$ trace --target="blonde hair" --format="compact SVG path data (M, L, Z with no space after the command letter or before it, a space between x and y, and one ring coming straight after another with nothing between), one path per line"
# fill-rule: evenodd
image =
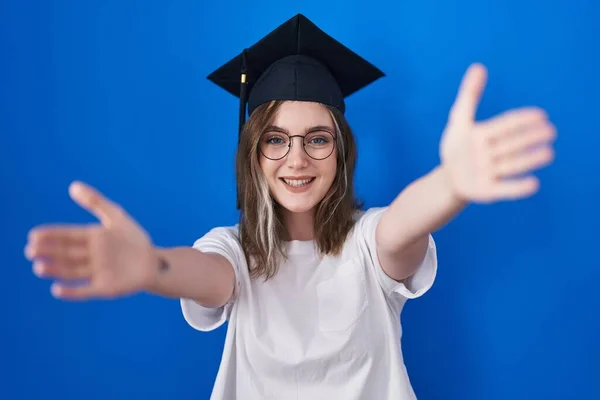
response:
M236 156L236 173L240 215L239 227L242 246L247 260L251 278L263 277L268 280L277 273L280 262L286 257L283 242L285 231L280 207L271 196L267 180L260 166L259 140L264 130L273 120L283 101L274 101L259 106L251 115L243 128ZM355 140L351 129L342 113L335 108L327 106L335 126L337 163L335 178L329 190L317 206L315 217L315 240L319 253L335 255L339 254L348 235L354 225L354 213L363 206L354 196L353 180L357 157Z

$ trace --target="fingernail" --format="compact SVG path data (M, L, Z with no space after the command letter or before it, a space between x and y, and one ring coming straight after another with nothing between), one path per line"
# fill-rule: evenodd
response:
M43 263L39 262L35 262L33 266L33 271L36 276L40 277L44 274L45 270L45 267Z
M29 245L28 244L25 248L25 254L26 258L30 259L32 258L32 254L33 250L31 246Z
M70 195L76 196L80 195L82 187L82 186L79 181L73 181L69 188Z
M61 291L59 286L55 284L51 286L51 294L55 297L60 297Z
M38 232L36 228L32 228L28 233L27 237L29 241L34 241L37 237L37 232Z

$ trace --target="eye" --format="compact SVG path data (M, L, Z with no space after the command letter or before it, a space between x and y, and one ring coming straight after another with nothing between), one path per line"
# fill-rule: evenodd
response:
M261 141L262 145L273 146L279 146L286 145L288 142L288 138L282 134L275 132L265 132L262 136L262 137Z
M282 138L280 137L271 137L266 140L267 144L283 144L284 142Z
M325 144L329 142L327 139L323 137L318 136L310 139L310 143L315 144Z
M325 131L320 131L316 132L311 132L305 139L307 144L313 146L324 146L333 142L333 138L329 132Z

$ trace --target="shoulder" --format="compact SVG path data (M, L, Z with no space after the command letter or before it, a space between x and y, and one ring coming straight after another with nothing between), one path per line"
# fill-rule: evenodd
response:
M381 217L388 207L371 207L366 209L362 209L356 210L354 216L355 226L358 231L364 233L364 229L369 229L375 227L377 223Z
M195 240L195 245L200 244L206 242L222 240L223 241L231 241L240 242L239 230L239 226L237 223L236 225L226 226L222 226L214 227L207 232L202 236Z
M357 249L365 249L374 244L376 227L379 221L384 212L389 207L371 207L369 208L356 210L353 217L354 225L346 240L345 246L352 254Z
M221 226L212 228L202 236L195 240L192 247L198 250L206 252L216 252L224 255L228 255L231 259L242 258L243 251L240 239L238 224L230 226Z
M236 274L240 271L246 271L246 260L240 239L238 225L222 226L212 228L201 237L195 240L192 247L197 250L207 253L215 253L220 255L227 259L234 268Z

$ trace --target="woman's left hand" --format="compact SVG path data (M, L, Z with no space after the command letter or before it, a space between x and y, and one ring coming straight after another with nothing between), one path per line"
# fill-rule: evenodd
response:
M485 121L475 122L475 116L487 79L487 72L484 66L477 64L472 64L464 75L457 97L450 112L448 122L443 134L440 146L442 168L445 172L451 189L458 198L467 202L488 203L496 201L518 199L534 195L539 190L539 180L531 172L551 163L555 157L552 144L556 137L556 131L543 110L534 107L509 110Z

